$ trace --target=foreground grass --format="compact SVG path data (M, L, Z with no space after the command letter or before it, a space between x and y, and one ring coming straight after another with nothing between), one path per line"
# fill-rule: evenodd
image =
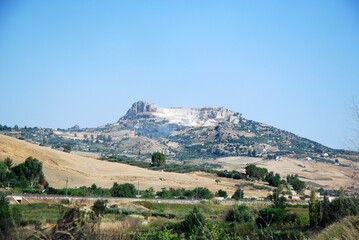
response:
M314 238L311 239L318 240L341 239L350 240L357 240L359 237L359 215L355 216L352 216L345 218L338 222L334 223L326 228L318 234L312 237Z
M202 214L208 218L218 218L222 217L223 218L224 216L232 206L230 205L221 205L209 204L207 203L194 205L192 204L186 204L164 203L156 203L150 202L141 201L135 203L138 204L147 208L152 211L165 212L169 212L174 214L178 217L182 218L188 214L189 212L193 210L194 206L195 206L199 209Z

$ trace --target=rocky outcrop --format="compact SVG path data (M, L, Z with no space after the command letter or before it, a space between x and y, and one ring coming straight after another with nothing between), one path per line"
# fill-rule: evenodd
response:
M154 104L142 101L134 103L125 116L118 121L125 120L151 118L160 121L166 120L170 123L186 126L214 126L218 124L218 122L225 122L238 123L240 118L242 118L241 114L235 113L223 107L215 107L193 108L162 108L158 107Z

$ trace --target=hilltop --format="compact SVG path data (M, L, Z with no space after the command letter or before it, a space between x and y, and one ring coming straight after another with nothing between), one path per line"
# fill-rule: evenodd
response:
M30 128L11 128L0 126L0 132L7 135L36 144L47 151L57 149L59 156L65 154L74 158L74 154L63 153L64 148L67 144L72 148L72 152L92 160L109 155L114 155L132 158L137 160L148 161L153 152L159 151L165 154L169 162L221 169L243 169L247 163L255 163L260 166L264 166L270 170L280 173L284 177L288 174L296 174L310 185L326 188L337 188L342 185L353 188L359 188L354 183L358 165L359 153L347 151L332 149L321 144L274 127L244 118L242 114L234 112L223 107L186 108L179 107L165 108L159 107L155 104L140 101L133 104L124 116L120 117L117 122L94 128L82 128L77 125L68 129ZM112 177L108 177L103 180L112 180ZM75 169L82 174L83 170ZM90 174L86 170L84 175ZM100 164L109 164L104 162Z

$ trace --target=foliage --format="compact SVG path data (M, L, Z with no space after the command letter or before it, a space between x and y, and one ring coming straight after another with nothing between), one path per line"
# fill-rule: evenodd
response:
M200 213L198 208L196 207L193 208L193 209L185 218L181 223L181 230L185 232L187 235L192 234L197 234L202 230L204 225L206 221L204 216Z
M166 159L163 153L157 152L156 152L152 154L151 160L151 164L154 166L160 166L165 165L166 161Z
M243 190L239 189L237 189L234 194L233 194L231 198L237 200L243 199L244 195Z
M21 180L23 178L24 178L32 183L33 183L37 182L43 178L42 165L42 163L38 160L37 159L30 156L26 159L24 163L19 164L11 169L16 174L17 178Z
M311 193L309 203L309 210L310 226L312 227L316 227L318 226L319 214L318 201L316 198L316 191L313 189L311 189Z
M0 193L0 239L5 239L10 236L11 233L13 228L15 227L8 201L7 201L6 197L7 196L2 193Z
M228 197L227 192L221 189L219 189L218 192L215 193L216 198L217 197L221 197L226 198Z
M280 176L277 172L274 176L274 174L271 170L271 172L269 172L265 178L265 182L266 181L268 182L270 186L278 187L281 184L285 183L284 181L280 179Z
M106 203L107 205L107 200L96 200L93 206L92 205L92 209L95 213L97 217L98 216L105 214L107 212L107 208Z
M268 207L260 210L259 211L258 216L256 219L256 224L261 227L267 227L273 224L281 225L281 224L295 221L296 216L294 215L296 214L288 214L285 209L280 208Z
M111 196L116 197L135 197L136 195L136 190L134 185L129 183L122 184L118 185L116 181L113 186L110 190Z
M267 175L268 171L266 168L255 167L257 166L253 164L249 164L251 165L247 165L245 169L247 174L251 177L253 177L261 179L265 177Z
M298 179L295 179L292 183L293 188L297 193L301 193L305 190L306 186L305 182Z
M251 222L253 221L253 217L250 211L249 212L249 208L246 204L242 204L240 205L234 205L228 212L225 217L225 220L229 222L233 222L242 223Z

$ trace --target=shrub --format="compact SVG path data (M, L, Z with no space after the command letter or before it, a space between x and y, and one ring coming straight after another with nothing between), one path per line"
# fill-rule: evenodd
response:
M253 217L247 205L243 204L239 205L235 205L230 209L226 215L225 220L229 222L236 222L240 223L251 222L253 221Z

